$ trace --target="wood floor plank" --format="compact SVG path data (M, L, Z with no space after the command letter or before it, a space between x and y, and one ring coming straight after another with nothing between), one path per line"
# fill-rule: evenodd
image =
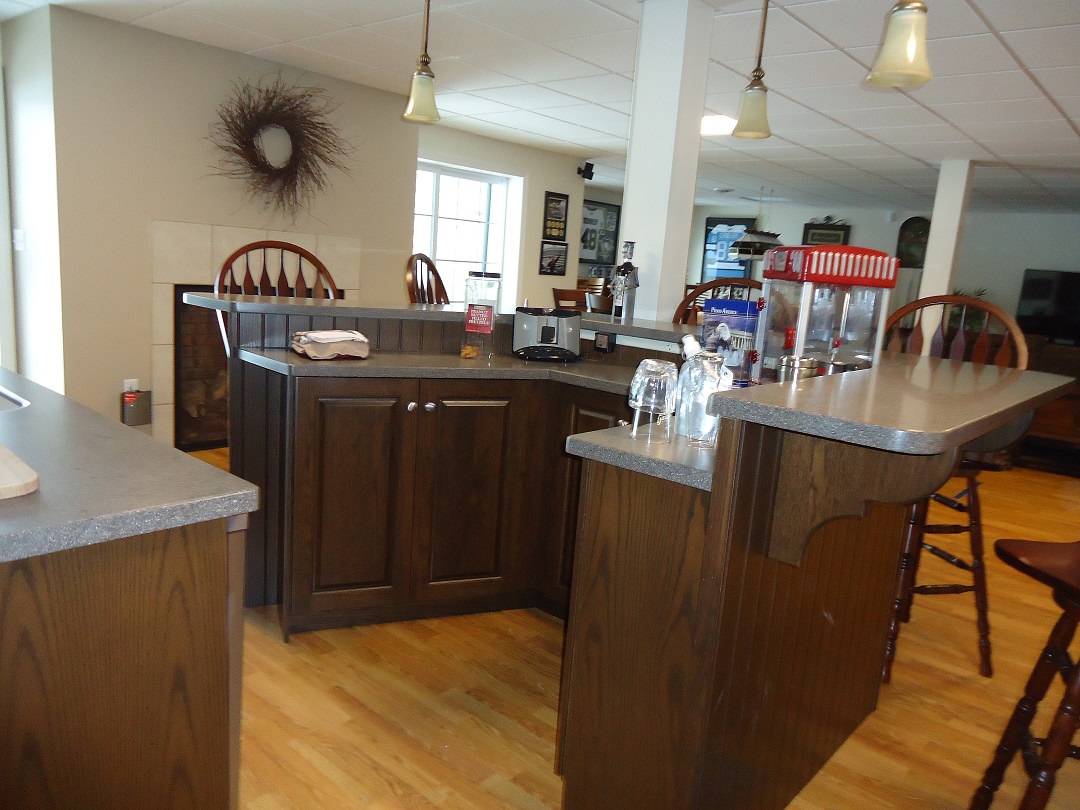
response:
M561 781L552 771L562 637L562 623L536 611L516 611L294 634L286 645L269 611L249 610L246 615L240 805L247 810L353 809L552 810L561 806ZM990 557L988 568L995 677L979 677L971 596L921 597L901 634L892 683L883 687L877 709L790 805L794 810L940 810L965 807L1057 613L1047 590ZM1080 539L1080 480L1020 469L985 476L982 491L987 542L1008 536L1064 541ZM1056 810L1080 808L1080 763L1066 762L1050 807ZM1012 768L994 806L1016 807L1022 787L1022 773ZM923 578L945 573L932 558L924 564Z

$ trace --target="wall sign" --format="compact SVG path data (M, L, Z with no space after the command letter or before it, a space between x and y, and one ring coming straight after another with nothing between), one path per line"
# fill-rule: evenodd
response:
M845 245L849 244L851 226L846 224L806 223L803 230L802 245Z

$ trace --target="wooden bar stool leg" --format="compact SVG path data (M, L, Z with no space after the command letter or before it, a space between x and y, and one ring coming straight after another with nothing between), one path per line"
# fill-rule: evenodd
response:
M988 605L988 592L984 554L984 545L981 516L981 508L976 475L968 475L967 479L968 485L968 506L970 522L971 571L973 579L978 639L978 647L980 659L979 671L982 676L989 677L993 676Z
M1045 695L1054 677L1058 673L1063 655L1067 657L1069 646L1077 628L1077 619L1066 612L1058 620L1025 686L1024 694L1018 702L1005 728L991 764L984 773L982 784L975 793L969 806L970 810L988 810L995 792L1002 783L1005 772L1018 750L1031 738L1030 726L1039 702ZM1073 667L1071 691L1076 689L1079 668ZM1046 805L1045 797L1041 804L1022 805L1025 810Z
M1041 749L1042 755L1039 760L1038 767L1032 774L1027 788L1019 806L1020 810L1042 810L1046 807L1054 787L1058 770L1070 753L1072 740L1080 724L1080 667L1073 665L1069 673L1066 691L1060 703L1050 730ZM1072 621L1073 630L1076 626L1075 617ZM1063 653L1067 655L1067 646Z
M909 615L912 595L912 588L916 579L918 556L922 541L922 528L925 523L928 506L928 501L924 499L910 505L902 547L893 605L887 637L881 679L882 683L889 683L891 678L891 669L895 656L901 622L906 620Z

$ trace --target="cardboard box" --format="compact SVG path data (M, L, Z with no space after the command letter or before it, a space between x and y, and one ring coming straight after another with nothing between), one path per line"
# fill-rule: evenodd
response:
M757 356L754 347L759 313L757 301L730 299L709 299L704 304L701 319L702 328L700 340L703 350L722 354L725 358L725 363L734 375L734 387L748 387L753 377L752 368Z

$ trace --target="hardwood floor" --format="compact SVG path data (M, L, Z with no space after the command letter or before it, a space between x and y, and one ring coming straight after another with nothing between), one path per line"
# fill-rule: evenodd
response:
M562 624L540 612L516 611L295 634L284 644L270 613L250 610L246 613L240 806L253 810L332 808L467 808L471 810L560 807L561 784L553 769ZM1056 614L1047 589L998 562L988 557L995 677L978 676L971 596L921 597L901 635L892 683L882 687L878 708L789 806L798 810L965 808ZM1080 539L1080 480L1019 469L985 476L983 495L987 540L1008 536L1064 541ZM1050 808L1080 808L1080 762L1066 762ZM994 807L1016 807L1023 775L1014 765ZM933 575L932 559L924 565L923 580Z

